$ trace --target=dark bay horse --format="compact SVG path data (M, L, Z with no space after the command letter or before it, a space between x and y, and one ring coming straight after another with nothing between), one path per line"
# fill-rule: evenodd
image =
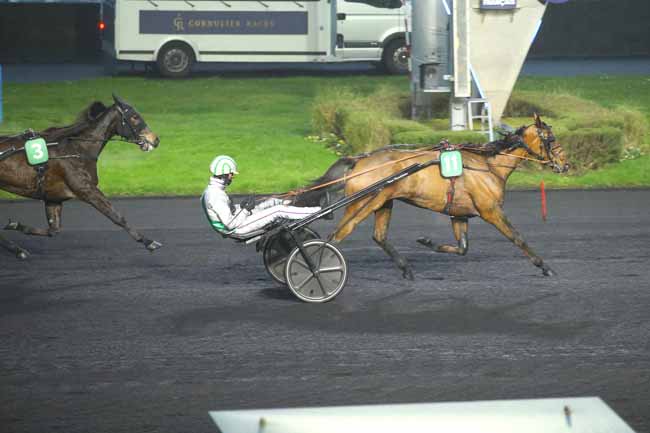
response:
M3 229L19 231L27 235L55 236L61 229L62 202L76 197L90 204L116 224L124 229L138 242L143 243L148 250L152 251L162 246L159 242L147 239L129 226L126 220L115 209L98 187L97 160L109 140L118 135L122 140L138 145L145 153L159 146L159 138L149 128L141 116L134 108L113 94L114 104L109 107L100 102L95 102L82 112L74 125L60 128L49 128L39 133L48 143L55 142L59 144L49 148L49 160L46 166L29 166L25 151L19 151L25 145L26 135L0 137L0 189L25 197L44 201L48 228L35 228L11 220ZM0 236L0 245L16 254L17 258L24 259L30 254L14 243Z
M375 222L373 239L393 260L402 271L405 278L414 279L410 265L386 239L394 200L400 200L415 206L449 215L457 245L436 245L428 238L419 238L418 242L438 252L465 255L468 249L468 218L479 216L494 226L505 236L523 250L524 254L547 276L552 275L553 271L529 246L508 220L502 208L507 179L524 158L537 160L553 168L554 172L566 172L569 168L562 147L557 143L550 127L536 115L534 124L524 127L481 150L462 150L464 171L462 175L452 180L441 176L439 167L432 166L405 178L387 187L376 194L348 206L333 236L334 241L339 242L346 238L359 223L374 213ZM344 186L346 197L415 163L420 163L440 158L440 151L404 150L387 148L356 157L343 157L332 165L324 175L315 181L313 185L329 182L345 175L348 179ZM324 193L337 187L331 186L323 189L311 190L298 195L295 200L296 205L309 206L318 205ZM356 173L368 172L355 178Z

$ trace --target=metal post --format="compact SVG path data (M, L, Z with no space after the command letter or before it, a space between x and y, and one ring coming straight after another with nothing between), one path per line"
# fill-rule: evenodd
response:
M432 114L433 97L432 93L451 92L450 77L449 40L450 10L448 0L412 0L411 7L412 18L411 39L411 82L412 118L430 118Z
M469 56L469 0L454 0L452 4L452 16L451 47L454 81L453 89L450 101L450 128L453 130L464 130L468 129L468 101L471 95L471 78L469 64L470 63Z
M468 98L457 98L452 96L450 99L450 123L451 129L455 131L460 130L464 130L468 129L468 106L467 102Z

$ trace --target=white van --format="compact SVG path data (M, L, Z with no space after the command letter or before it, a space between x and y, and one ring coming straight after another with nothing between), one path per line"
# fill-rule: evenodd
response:
M156 63L162 75L169 77L181 77L189 75L193 62L340 62L359 61L382 62L390 73L405 73L409 67L405 39L405 15L401 0L133 0L110 0L102 5L103 49L119 60Z

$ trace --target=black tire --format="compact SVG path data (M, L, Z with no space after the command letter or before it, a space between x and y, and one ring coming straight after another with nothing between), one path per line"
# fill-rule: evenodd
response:
M168 78L180 78L187 77L190 73L195 60L193 50L187 45L183 43L171 43L164 46L159 52L156 64L161 75Z
M313 272L306 262L306 258L296 246L286 260L285 279L290 290L298 299L310 303L320 303L327 302L335 298L344 288L348 278L347 263L342 253L337 247L322 240L318 239L302 243L303 250L315 267L317 272Z
M388 73L395 75L405 74L408 73L408 61L409 57L405 39L397 39L390 42L384 49L382 57L382 61L385 68Z
M286 262L287 258L295 246L287 231L283 231L268 240L264 247L263 256L263 261L266 269L270 276L276 281L281 284L286 284L285 273ZM303 242L320 238L319 234L308 227L305 227L294 233Z

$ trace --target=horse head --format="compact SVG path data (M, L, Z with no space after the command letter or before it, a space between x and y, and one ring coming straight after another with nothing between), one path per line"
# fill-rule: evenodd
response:
M123 138L128 141L139 145L142 151L149 152L158 146L160 141L159 137L153 132L150 129L140 114L130 105L123 100L118 96L113 94L115 106L120 115L120 120L117 127L117 133Z
M556 142L551 126L542 121L539 115L534 114L534 124L520 128L516 134L521 137L521 146L527 151L530 156L539 160L543 163L550 165L556 173L564 173L568 171L570 167L565 154L564 150L560 144Z

